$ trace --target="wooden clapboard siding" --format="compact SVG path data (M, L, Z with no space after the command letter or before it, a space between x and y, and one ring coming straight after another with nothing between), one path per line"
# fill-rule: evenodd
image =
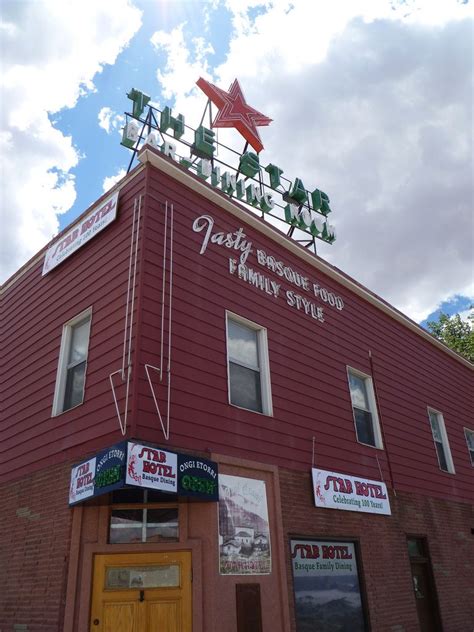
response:
M140 357L142 363L159 364L164 205L167 201L175 206L174 249L171 446L200 450L211 449L306 471L311 465L313 435L315 439L315 460L318 467L380 479L379 463L387 483L395 488L446 497L468 498L473 496L472 471L462 429L472 417L472 370L319 270L314 269L281 245L154 168L148 184L147 225L144 262L142 328ZM203 213L215 219L214 231L231 232L242 226L254 249L260 248L342 298L346 307L339 312L260 266L253 252L246 265L325 308L324 324L287 305L283 297L275 298L228 273L228 259L235 251L209 243L205 254L199 255L203 236L192 231L192 222ZM225 328L226 308L267 328L273 401L273 418L228 405ZM384 434L384 451L357 444L347 380L347 365L374 376ZM426 410L428 405L443 412L456 471L455 475L440 472ZM139 435L158 442L164 440L146 380L141 376L137 395ZM157 388L162 412L165 408L165 384Z
M42 279L42 256L36 258L6 286L3 297L5 370L2 375L3 403L1 475L7 479L60 460L80 458L122 439L107 376L121 366L133 202L137 195L144 195L134 314L133 371L128 435L175 449L217 452L309 472L314 436L316 465L320 468L379 479L399 490L467 501L474 499L473 471L464 436L463 426L473 427L473 370L388 312L325 267L315 267L305 251L285 245L289 242L247 214L234 215L218 197L196 192L196 179L188 175L185 182L148 163L139 173L130 175L121 190L118 220ZM243 410L228 404L225 326L226 309L267 328L273 408L272 417ZM165 441L145 374L145 364L160 366L164 215L166 201L174 206L174 273L172 327L172 372L170 440ZM84 404L57 417L50 417L63 324L91 305L93 312ZM234 250L209 243L205 254L200 254L203 235L192 230L193 221L204 213L215 218L214 231L232 232L241 227L254 246L246 264L282 286L277 299L229 273L229 257L239 258ZM357 443L347 378L347 365L373 376L384 434L384 450L377 450ZM261 249L343 299L344 309L339 311L259 265L254 250ZM427 405L443 413L456 471L455 475L440 472L427 415ZM317 321L287 304L284 292L291 289L324 309L325 323ZM161 411L166 411L166 379L160 385L153 374ZM166 317L164 347L167 352L168 321ZM124 407L123 388L119 402ZM171 162L161 157L164 166Z
M2 336L3 369L1 379L3 396L0 450L0 473L5 480L51 463L73 458L77 459L111 441L116 441L118 425L108 379L109 373L121 367L125 305L127 286L132 215L134 199L144 188L144 172L130 180L120 192L117 219L48 274L41 277L44 250L6 286L2 297L4 330ZM63 324L91 306L92 316L84 404L55 417L51 416Z

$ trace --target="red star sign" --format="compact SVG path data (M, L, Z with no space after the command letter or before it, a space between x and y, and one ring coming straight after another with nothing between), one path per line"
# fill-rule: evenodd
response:
M264 148L256 126L266 126L270 124L272 120L247 104L240 86L236 78L227 92L208 82L201 77L196 83L206 95L218 108L218 113L211 127L235 127L254 149L258 153Z

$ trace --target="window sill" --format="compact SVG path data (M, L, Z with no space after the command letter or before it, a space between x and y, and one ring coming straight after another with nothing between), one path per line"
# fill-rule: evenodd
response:
M228 402L228 404L234 408L248 412L260 415L267 417L273 417L273 411L271 412L262 412L251 409L246 408L232 403L233 402Z
M62 411L55 412L53 411L51 415L52 419L54 417L58 417L71 411L76 409L84 404L84 399L83 401L79 403L72 407Z
M382 451L384 451L384 447L382 444L381 446L369 444L363 442L356 438L357 443L360 445L374 449Z

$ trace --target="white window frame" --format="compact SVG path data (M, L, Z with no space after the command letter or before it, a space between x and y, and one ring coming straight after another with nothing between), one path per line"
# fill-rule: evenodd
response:
M86 385L88 356L90 337L90 330L92 322L92 307L89 307L63 325L56 380L52 411L52 416L57 416L75 408L83 403L84 399ZM73 328L88 319L89 321L89 334L87 344L86 361L84 376L83 394L81 402L70 408L64 410L64 403L68 366L68 359L70 348Z
M428 421L434 445L439 467L440 470L446 473L455 474L455 470L450 447L443 414L439 411L429 406L427 407ZM447 470L443 469L439 460L438 452L436 448L436 443L431 425L430 413L435 414L438 422L447 466Z
M347 379L352 410L355 434L358 443L372 448L384 450L383 444L382 435L375 394L372 376L350 366L347 366ZM374 435L375 445L361 441L358 436L356 418L354 410L354 404L352 400L352 396L350 382L350 373L364 380L369 406L368 412L370 412L372 417L372 422Z
M468 450L468 454L469 454L471 464L474 468L474 454L471 454L471 450L468 441L467 434L469 433L473 435L474 437L474 430L470 429L471 428L464 427L464 433Z
M235 313L226 310L226 343L227 365L228 399L230 405L258 414L262 414L268 416L273 416L271 385L269 362L268 344L267 329ZM228 325L229 320L233 321L257 332L257 342L259 365L260 381L262 404L262 412L257 411L239 406L231 402L230 368Z

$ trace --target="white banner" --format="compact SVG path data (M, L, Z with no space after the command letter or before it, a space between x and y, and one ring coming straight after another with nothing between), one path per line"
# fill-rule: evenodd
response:
M386 486L383 482L312 468L312 474L315 505L319 507L388 515L392 515Z
M128 449L126 471L126 484L131 485L168 492L177 492L177 454L164 451L160 449L129 442Z
M51 246L46 253L43 267L42 276L45 275L81 247L107 226L115 219L117 212L117 205L119 192L117 191L100 205L95 207L77 224L65 235Z
M94 487L96 463L96 459L95 457L72 468L69 495L69 504L76 503L89 497L94 494Z

